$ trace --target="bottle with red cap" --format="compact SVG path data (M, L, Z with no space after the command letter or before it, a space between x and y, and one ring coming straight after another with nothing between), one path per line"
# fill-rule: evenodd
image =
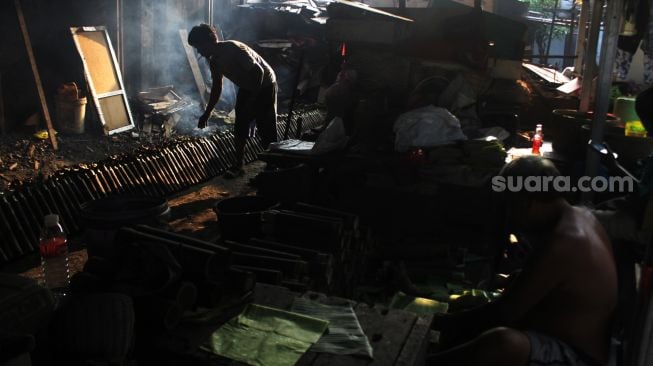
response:
M66 296L70 278L69 274L67 237L59 221L59 216L55 214L49 214L44 217L44 227L40 237L39 249L41 256L41 265L45 287L49 288L55 295Z
M535 133L532 139L532 154L537 155L541 155L541 151L540 150L543 144L543 140L542 125L537 123Z

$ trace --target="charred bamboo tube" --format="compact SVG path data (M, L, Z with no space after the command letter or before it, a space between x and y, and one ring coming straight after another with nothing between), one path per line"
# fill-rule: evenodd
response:
M105 167L103 163L98 163L95 169L97 173L102 177L103 181L110 190L112 194L116 194L119 193L119 188L117 182L115 182L113 178L106 168Z
M257 255L269 256L288 259L293 260L302 260L302 258L298 255L291 253L275 250L254 245L244 244L232 241L225 241L225 243L232 251L237 252L248 254Z
M133 229L123 228L120 232L120 239L130 241L155 243L158 245L164 245L167 247L183 269L183 277L194 282L201 282L206 280L215 282L220 280L227 269L224 264L225 257L211 251L153 235L147 234Z
M67 232L75 231L69 222L71 220L68 213L55 197L55 193L49 189L46 184L40 184L36 189L36 193L40 192L51 209L51 212L60 216L61 220L60 222L63 228Z
M8 197L9 204L13 206L13 209L21 221L24 229L25 229L28 236L28 240L32 243L32 248L37 251L38 247L38 241L39 239L38 234L40 226L35 218L32 214L27 202L21 201L16 193L15 193Z
M204 179L196 168L196 164L193 164L188 157L186 153L181 146L176 146L173 150L173 152L182 166L192 179L192 183L195 184L200 182Z
M201 169L206 165L198 156L194 156L190 148L187 144L179 145L179 151L181 156L186 162L189 167L195 174L199 182L205 181L208 176L206 169Z
M125 190L121 183L121 182L112 166L109 166L105 164L102 164L102 168L107 176L108 176L110 181L111 181L117 192L121 194L126 192L125 191Z
M43 219L46 213L32 191L31 188L26 186L22 189L26 198L29 202L29 206L37 217L37 221L39 224L39 228L41 228L43 224Z
M160 190L162 191L164 195L169 195L172 191L172 187L163 174L163 172L158 169L154 163L154 161L147 156L141 156L140 158L152 174L155 176L156 180L160 186Z
M201 141L200 145L205 149L206 153L210 160L215 165L216 169L216 175L221 174L226 168L224 162L219 154L216 149L216 146L212 143L210 139L204 138Z
M93 169L87 169L85 170L90 179L90 181L92 185L96 188L96 190L101 197L106 197L109 193L109 192L104 186L100 178L95 172Z
M67 227L71 232L75 232L78 228L75 221L76 221L68 204L61 194L58 188L52 184L52 178L43 184L44 190L49 194L53 202L54 206L58 209L59 213L62 217Z
M281 271L285 276L292 277L296 277L305 274L307 269L307 263L304 261L296 260L292 260L281 258L268 256L245 254L247 253L234 252L232 255L234 265L242 265L274 269Z
M145 225L137 225L133 228L140 232L157 237L166 239L188 245L215 253L222 257L222 264L226 266L230 261L231 252L229 248L213 243L174 233L160 229Z
M74 186L71 182L65 175L59 174L56 178L57 184L59 184L62 189L66 192L66 196L71 200L71 204L75 209L75 213L76 217L79 217L79 213L82 203L79 196Z
M133 165L143 181L146 189L151 196L162 196L165 194L159 190L160 188L155 180L153 175L149 172L145 165L140 159L136 158L137 159L133 159Z
M162 165L167 173L173 181L175 185L175 190L178 191L184 188L183 182L180 175L176 174L176 170L164 152L160 152L157 156L161 165Z
M13 209L6 198L6 197L3 193L0 200L0 217L9 228L8 233L13 237L12 244L16 245L19 251L19 255L22 254L31 252L33 248L33 244L27 235L25 229L19 220Z
M116 176L119 181L124 193L134 193L135 188L129 177L127 176L126 172L119 162L113 161L112 169Z
M145 195L149 195L149 192L143 179L130 161L125 160L122 164L132 181L133 181L138 192Z
M221 170L217 160L214 156L212 156L211 152L208 148L205 139L201 139L196 142L194 142L193 147L197 150L198 154L202 156L210 167L210 173L212 177L214 177L221 174Z
M168 148L164 148L163 151L165 158L167 159L174 170L174 172L179 178L182 188L185 188L190 185L192 181L188 174L184 170L180 163L179 163L174 155Z
M105 193L108 195L115 193L115 188L111 185L109 181L97 164L92 168L92 170L104 189Z
M153 166L159 173L162 177L164 181L167 186L170 193L177 191L178 185L170 174L169 169L165 165L165 163L161 161L161 157L156 155L146 157L150 160Z
M213 163L199 146L192 140L187 146L191 156L197 159L202 163L201 167L204 174L204 178L205 180L209 178L217 175L216 169Z
M222 172L223 172L229 168L230 161L227 156L222 149L222 147L217 143L215 139L217 137L213 136L206 140L207 145L213 150Z

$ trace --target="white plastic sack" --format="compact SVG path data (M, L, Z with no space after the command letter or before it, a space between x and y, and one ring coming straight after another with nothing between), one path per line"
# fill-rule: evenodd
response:
M394 125L395 139L395 150L399 152L404 152L414 148L427 148L449 143L453 141L462 140L467 140L466 136L463 134L459 120L446 109L430 105L425 107L419 108L405 113L399 116Z
M346 145L349 138L346 133L342 119L340 117L336 117L331 120L323 132L320 134L311 151L314 154L322 154L343 149Z

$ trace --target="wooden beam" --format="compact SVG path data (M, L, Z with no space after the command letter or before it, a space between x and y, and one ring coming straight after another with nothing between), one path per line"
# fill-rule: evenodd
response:
M44 119L46 123L50 141L54 150L58 150L58 145L54 129L52 123L48 107L37 66L24 16L20 2L20 0L15 0L15 5L21 30L24 40L26 49L31 66L41 106Z
M596 74L596 61L598 42L599 31L600 32L603 9L603 0L593 0L592 17L589 36L588 36L586 52L584 58L584 63L579 111L582 112L588 112L591 98L593 94L592 82Z
M206 85L202 74L196 57L192 48L188 43L188 31L185 29L180 29L179 32L183 47L186 53L189 64L200 96L201 106L202 109L206 108L207 103L205 94L206 92Z
M0 132L2 135L6 135L6 124L4 108L3 90L2 85L2 76L0 73Z

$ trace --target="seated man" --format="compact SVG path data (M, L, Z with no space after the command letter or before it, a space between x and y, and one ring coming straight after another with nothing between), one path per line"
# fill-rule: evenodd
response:
M542 192L504 192L507 216L512 232L519 233L529 240L534 250L520 274L497 301L472 310L442 316L434 321L434 328L442 330L445 338L453 332L475 332L476 338L429 358L427 364L440 366L451 365L601 365L607 363L611 330L611 319L617 303L617 274L610 241L601 225L588 209L571 206L558 192L550 190ZM529 156L512 161L500 173L507 179L523 179L529 176L550 177L560 175L552 163L539 157Z

